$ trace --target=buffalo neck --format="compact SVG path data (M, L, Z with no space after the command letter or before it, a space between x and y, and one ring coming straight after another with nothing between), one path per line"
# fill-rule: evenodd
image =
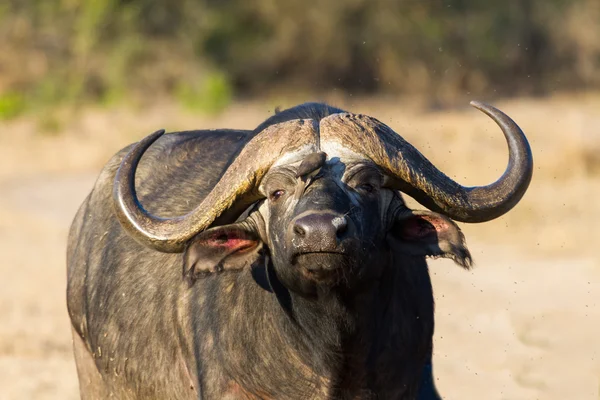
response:
M381 393L382 377L392 374L392 379L405 381L410 390L418 374L414 370L415 362L425 364L426 352L430 351L432 328L432 307L427 307L428 299L422 301L412 298L420 289L396 291L406 283L397 268L390 268L382 278L360 293L322 288L314 296L306 297L289 292L287 307L276 294L258 285L249 271L209 278L196 284L188 305L193 341L197 347L192 352L195 356L198 375L205 385L216 385L215 380L221 381L220 386L236 384L245 392L266 398L302 399L307 398L370 398L372 393ZM221 369L218 373L199 364L199 359L213 359ZM402 365L413 366L409 371Z

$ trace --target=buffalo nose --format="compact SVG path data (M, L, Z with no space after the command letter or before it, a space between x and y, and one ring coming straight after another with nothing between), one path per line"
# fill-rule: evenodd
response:
M347 229L348 225L347 219L343 215L329 214L322 214L317 213L304 216L298 219L294 222L293 231L295 237L299 239L304 245L308 245L312 247L327 248L334 248L337 244L338 240L342 238Z

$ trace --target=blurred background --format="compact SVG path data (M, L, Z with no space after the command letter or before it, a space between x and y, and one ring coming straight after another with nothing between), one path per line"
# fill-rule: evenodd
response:
M99 104L105 106L131 101L147 103L165 95L184 107L205 112L220 112L236 99L296 92L321 94L336 90L357 95L416 95L436 104L447 104L462 96L506 96L543 95L559 90L592 89L600 86L600 44L599 3L594 0L563 0L491 2L483 0L396 1L392 0L306 1L174 0L94 0L5 0L0 8L0 64L2 68L0 114L5 119L36 109L60 104Z
M157 129L254 128L276 109L319 99L355 112L369 114L387 123L450 176L465 185L483 185L498 179L507 165L506 145L500 131L490 120L467 105L473 99L490 102L514 118L530 139L536 165L531 188L518 206L500 219L481 225L461 225L475 258L476 268L468 273L440 260L430 262L437 304L434 369L440 390L446 399L600 399L600 240L597 233L600 211L600 0L516 0L503 2L479 0L331 0L324 2L305 0L170 0L3 0L0 4L0 272L0 399L76 399L78 394L65 301L65 242L70 222L104 163L119 149Z

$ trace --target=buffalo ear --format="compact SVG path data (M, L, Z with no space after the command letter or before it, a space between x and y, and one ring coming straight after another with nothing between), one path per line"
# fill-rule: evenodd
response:
M255 232L242 222L208 229L195 237L187 247L184 253L183 268L184 277L193 282L198 278L211 274L226 271L233 271L248 268L262 257L263 242Z
M470 253L466 245L464 236L460 229L454 221L440 214L427 211L409 211L398 216L388 236L394 249L403 253L418 256L442 257L451 259L456 263L466 269L471 268L472 262Z

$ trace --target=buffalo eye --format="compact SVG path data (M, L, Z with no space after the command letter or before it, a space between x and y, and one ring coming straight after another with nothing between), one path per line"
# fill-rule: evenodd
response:
M271 201L275 201L277 200L285 194L285 191L281 189L273 191L270 195L270 199Z
M375 190L375 186L369 183L365 183L358 186L357 189L366 193L373 193Z

